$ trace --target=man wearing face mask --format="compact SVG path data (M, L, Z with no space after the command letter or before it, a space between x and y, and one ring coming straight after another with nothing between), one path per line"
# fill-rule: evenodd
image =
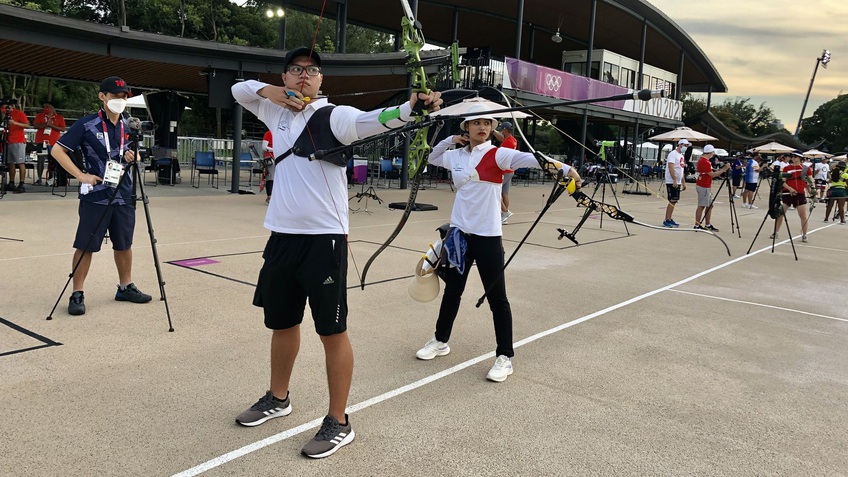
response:
M80 182L79 223L74 244L75 251L72 266L79 264L73 277L73 290L68 309L70 315L83 315L86 310L84 302L84 283L90 267L92 254L99 251L107 229L111 239L120 283L114 300L141 303L151 302L152 296L142 293L131 280L132 260L132 244L135 221L135 206L131 199L133 191L132 175L124 177L118 182L119 172L136 158L127 141L129 129L122 114L126 106L126 100L131 94L125 81L115 76L104 79L100 86L98 97L102 104L101 109L96 113L80 118L61 136L50 153L66 171ZM68 154L78 149L82 151L85 172L77 166ZM131 173L127 168L123 174Z
M667 190L668 203L663 224L664 227L675 228L680 225L671 219L674 209L680 197L680 191L686 189L685 178L684 156L687 146L692 145L687 139L680 139L675 149L668 154L666 171L665 176L665 182Z

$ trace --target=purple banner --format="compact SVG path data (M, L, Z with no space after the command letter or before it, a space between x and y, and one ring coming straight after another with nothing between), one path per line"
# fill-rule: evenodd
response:
M506 70L511 88L517 89L564 100L580 100L618 95L630 92L628 88L547 67L542 66L512 58L505 58ZM625 100L611 101L596 104L617 109L625 109Z

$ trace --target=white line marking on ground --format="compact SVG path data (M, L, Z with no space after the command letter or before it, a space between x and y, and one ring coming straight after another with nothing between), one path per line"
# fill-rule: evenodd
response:
M680 290L668 290L672 292L685 294L707 298L743 304L751 305L773 309L792 312L806 315L844 322L848 322L848 319L844 319L800 310L752 302L727 298L703 294Z
M514 343L514 348L520 347L565 329L611 312L687 283L763 252L771 250L771 243L768 246L753 252L728 261L679 281L648 292L574 320L533 335ZM302 433L310 429L317 428L322 422L322 417L296 427L244 446L174 475L172 477L192 477L217 467L248 454ZM355 412L396 397L430 383L451 375L486 360L494 357L494 352L489 352L414 382L379 395L348 407L348 415Z

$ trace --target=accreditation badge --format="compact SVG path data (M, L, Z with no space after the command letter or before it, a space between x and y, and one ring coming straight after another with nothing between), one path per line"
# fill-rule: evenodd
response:
M124 172L124 166L120 163L113 160L107 161L104 176L104 185L111 187L117 187L121 177Z

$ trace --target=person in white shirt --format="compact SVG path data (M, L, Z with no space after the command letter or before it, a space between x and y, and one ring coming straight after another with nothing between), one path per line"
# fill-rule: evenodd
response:
M814 164L814 174L815 188L818 194L818 202L823 203L825 202L825 194L827 186L829 171L830 173L830 159L825 158Z
M345 411L353 372L353 353L346 330L347 304L346 288L348 219L346 166L348 158L342 153L329 155L322 160L309 161L308 156L318 150L326 150L403 126L412 119L413 105L421 100L431 112L437 110L442 102L439 92L417 93L401 106L366 112L347 106L334 106L318 95L323 78L320 55L307 47L290 50L283 63L282 87L250 80L235 84L232 88L234 99L264 122L272 132L276 166L271 200L263 224L272 234L266 245L253 303L264 309L265 326L272 330L270 390L255 404L235 418L243 426L256 426L272 418L288 415L292 410L288 394L293 365L300 346L300 328L307 300L325 351L329 393L329 409L319 432L302 450L303 455L314 458L326 457L353 440L354 434Z
M686 147L692 144L686 139L680 139L677 144L676 148L668 154L665 176L665 182L667 191L668 203L666 210L663 226L671 228L680 226L672 218L675 206L679 200L681 190L686 190L685 175L685 155Z
M428 360L448 354L450 350L448 342L472 265L475 261L492 312L496 339L496 361L486 377L491 381L502 382L513 372L512 363L513 356L512 315L504 280L504 251L502 242L501 187L505 171L524 167L541 168L540 163L533 154L507 148L496 148L490 141L493 129L497 126L497 120L482 108L468 110L471 115L461 123L460 128L469 133L467 140L459 135L449 136L434 147L429 157L429 164L450 169L457 192L451 214L450 229L444 243L447 250L447 260L442 260L437 270L445 285L434 337L416 353L417 359ZM576 169L551 159L546 165L547 170L561 170L564 177L571 178L578 186L581 180ZM456 143L466 147L449 150Z

